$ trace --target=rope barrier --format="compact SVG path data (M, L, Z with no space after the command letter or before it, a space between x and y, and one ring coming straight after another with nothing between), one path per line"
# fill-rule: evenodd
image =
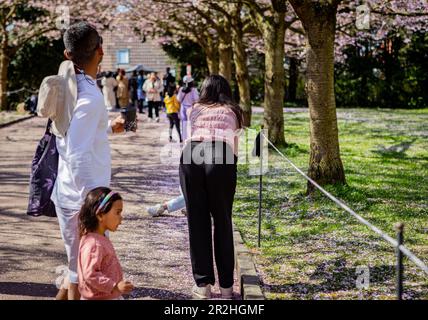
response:
M37 91L36 91L22 87L22 88L11 91L9 91L2 93L2 95L6 95L9 96L13 94L20 93L18 92L26 91L32 93L37 93Z
M319 184L309 177L289 159L284 155L261 131L260 133L264 140L266 140L278 154L284 158L295 170L330 199L334 202L340 207L349 213L354 217L360 222L379 235L385 240L390 243L393 247L397 248L413 262L423 271L428 275L428 267L404 245L398 245L397 241L359 215L345 204L331 194L319 185ZM246 128L252 130L257 132L257 130Z

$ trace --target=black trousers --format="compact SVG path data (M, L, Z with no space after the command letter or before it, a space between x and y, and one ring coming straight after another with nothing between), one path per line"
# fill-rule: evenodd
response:
M236 186L237 172L236 159L231 148L223 142L219 143L207 142L208 143L193 142L185 147L181 158L179 170L180 182L185 200L188 214L188 223L190 247L190 255L194 279L197 285L215 284L215 279L213 263L212 226L211 216L214 223L214 252L220 287L227 288L232 287L234 280L234 250L232 220L232 209ZM196 151L206 159L200 165L201 161L192 158L190 162L185 160L185 153ZM232 157L218 154L219 148L223 148L223 151L232 152ZM226 164L227 158L232 160L232 164Z
M159 118L159 108L160 102L154 101L148 101L148 105L149 113L148 117L153 119L153 108L155 111L156 118Z
M138 108L140 113L143 113L144 104L144 100L140 99L138 101Z
M174 127L175 126L179 136L180 141L181 143L182 139L180 127L180 121L178 115L178 113L170 113L172 114L167 114L170 124L169 133L170 138L172 138L172 130Z

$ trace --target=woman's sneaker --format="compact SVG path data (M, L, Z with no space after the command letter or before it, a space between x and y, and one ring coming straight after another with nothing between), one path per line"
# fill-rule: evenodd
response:
M161 215L165 210L163 205L159 204L158 205L151 207L148 208L147 211L151 217L157 217Z
M228 288L224 288L220 287L220 290L222 299L232 299L233 295L233 287Z
M200 287L199 288L196 284L192 289L192 294L193 298L198 299L210 299L211 297L211 285L207 284L209 285L207 285Z

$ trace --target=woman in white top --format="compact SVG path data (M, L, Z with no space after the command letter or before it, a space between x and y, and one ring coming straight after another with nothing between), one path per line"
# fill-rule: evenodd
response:
M188 121L187 116L187 110L193 106L199 99L199 94L198 90L194 86L194 79L190 76L186 75L183 79L184 86L179 89L178 97L177 98L181 105L180 114L181 121L182 135L183 140L187 140L187 125Z
M102 89L104 97L104 101L106 106L109 111L113 109L115 107L116 103L116 99L114 89L118 84L116 80L113 76L112 72L108 72L106 76L102 79L102 83L103 89Z

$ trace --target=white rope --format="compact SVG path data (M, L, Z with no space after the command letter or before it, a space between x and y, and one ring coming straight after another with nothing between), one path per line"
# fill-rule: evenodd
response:
M1 94L6 95L8 96L16 93L18 93L24 91L26 91L31 93L35 93L38 91L36 91L22 87L22 88L11 91L8 91Z
M307 180L316 187L329 198L339 206L356 218L359 221L365 225L379 235L393 246L396 248L398 246L398 242L387 234L372 224L356 213L345 204L332 195L328 192L312 179L309 177L301 170L278 149L261 131L260 133L262 137L288 162L291 166ZM412 261L428 275L428 267L406 247L403 245L401 245L397 248ZM248 128L248 129L256 131L256 130Z

